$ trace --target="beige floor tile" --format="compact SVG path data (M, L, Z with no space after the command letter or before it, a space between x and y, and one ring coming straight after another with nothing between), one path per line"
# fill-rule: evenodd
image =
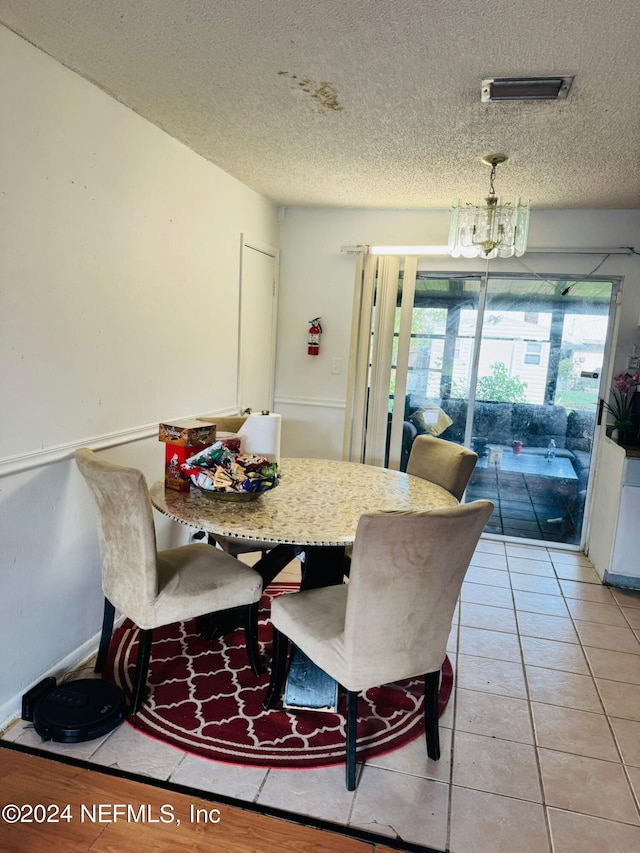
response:
M463 732L456 732L454 746L453 784L459 786L517 798L542 803L538 770L534 746Z
M173 783L250 802L255 800L266 777L268 772L267 768L255 768L229 764L215 761L202 757L187 754L171 775L169 781Z
M457 704L455 724L456 728L456 736L461 731L529 744L534 742L528 703L526 700L458 688L457 693Z
M640 609L637 608L623 607L622 610L624 616L630 626L635 629L640 629Z
M422 735L401 748L384 755L373 758L365 762L367 766L371 766L443 782L449 784L451 773L452 751L452 730L441 725L439 729L440 750L441 754L439 759L435 761L428 758L425 739Z
M2 741L11 742L15 742L19 740L27 734L27 732L31 732L32 734L34 746L36 736L32 723L20 719L10 721L0 733L0 737Z
M329 768L305 770L303 773L298 770L270 770L256 800L258 804L343 824L347 824L355 793L347 791L345 783L345 769L343 765Z
M590 674L583 651L578 645L574 644L523 636L521 640L524 662L529 666L538 666L550 669L557 669L585 675Z
M569 580L600 585L601 581L595 570L587 566L573 565L561 563L556 563L554 566L556 574L559 579Z
M640 848L640 828L600 818L549 808L548 812L554 851L558 853L636 853Z
M186 754L174 747L144 735L125 722L120 726L92 756L92 763L149 776L156 779L167 780L176 769Z
M551 562L538 559L509 556L508 561L510 572L514 572L551 578L556 579L556 574Z
M640 609L640 590L632 590L617 588L610 588L612 595L621 606Z
M607 604L617 604L616 600L610 589L589 583L584 583L570 580L560 579L559 584L566 598L573 599L580 599Z
M505 553L505 547L504 543L491 540L485 538L481 538L478 543L476 548L476 552L480 552L504 555Z
M126 723L110 733L98 739L75 743L63 743L52 741L45 741L36 733L32 723L21 721L9 731L9 736L3 739L16 743L25 748L41 750L45 752L68 757L74 759L93 761L97 751L112 738L125 726L129 728ZM180 752L176 758L176 764L180 757Z
M611 605L593 602L580 599L567 599L567 606L573 618L577 620L585 621L621 627L626 627L627 623L620 609L617 605Z
M608 716L640 721L640 685L623 685L619 682L601 679L596 679L596 684L601 696L606 712Z
M489 553L482 551L476 551L471 561L471 566L503 571L507 571L507 560L504 552L500 553Z
M517 635L503 632L482 629L465 626L460 626L459 649L462 654L493 658L520 663L522 659L519 640Z
M458 658L457 673L457 687L463 689L474 690L522 699L526 698L526 688L524 674L522 665L518 663L491 659L460 654Z
M628 766L627 771L631 784L632 788L635 793L636 798L639 803L640 801L640 768Z
M619 760L619 754L608 724L607 718L602 714L592 713L585 711L533 702L532 706L536 743L541 747L615 762Z
M446 649L447 653L456 653L457 651L458 635L459 627L457 623L454 623L449 634L447 645Z
M585 651L595 677L624 682L636 685L640 684L640 655L595 648L585 647Z
M638 824L640 820L622 765L597 759L544 749L539 749L539 754L546 805L558 808L627 823Z
M465 580L461 592L461 601L479 604L485 604L494 607L513 609L513 596L510 588L502 588L475 583L470 583Z
M545 595L532 592L526 592L514 589L513 593L516 609L520 611L536 612L548 615L562 616L567 617L568 613L567 607L564 600L561 596Z
M625 720L612 717L610 721L622 755L623 763L640 768L640 721Z
M454 724L456 697L456 691L452 690L445 710L441 715L439 719L439 726L441 732L443 728L453 729ZM452 665L455 679L457 670L457 656L449 654L448 656Z
M516 634L517 628L515 615L512 610L467 602L463 602L460 611L460 624L470 627L474 627L506 632Z
M582 675L556 670L533 666L526 666L525 670L529 688L529 694L532 701L604 714L604 709L595 686L593 678L589 675Z
M584 645L594 647L635 654L640 654L640 644L637 637L632 629L579 620L575 620L575 626L579 636Z
M572 620L568 617L549 616L532 612L521 611L516 614L520 632L523 636L531 636L564 642L579 643L578 636Z
M506 543L505 547L506 553L508 558L517 557L548 562L552 561L546 548L538 546L523 546L510 543Z
M593 568L591 561L584 554L572 551L558 551L550 549L548 551L549 557L554 565L567 565L589 567Z
M539 804L455 786L452 788L450 853L515 853L549 853L550 849L543 807Z
M446 844L448 813L449 785L417 777L399 774L366 765L359 780L350 825L370 831L443 850Z
M551 577L545 577L537 575L517 573L511 570L510 573L512 589L517 590L526 591L552 595L561 595L561 590L557 580Z
M467 571L465 578L465 582L473 583L506 588L510 589L511 585L508 571L480 567L472 564Z

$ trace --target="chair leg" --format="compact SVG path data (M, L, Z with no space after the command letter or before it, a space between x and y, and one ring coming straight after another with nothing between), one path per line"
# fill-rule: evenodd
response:
M151 651L152 633L152 629L139 629L139 635L138 656L134 679L132 699L129 714L136 714L140 709L144 701L146 684Z
M346 786L348 791L354 791L356 787L356 748L357 726L357 705L358 693L354 691L346 691L347 714L346 715Z
M286 666L289 649L289 641L287 637L273 627L273 642L272 661L270 681L267 695L262 705L267 711L273 708L281 695L285 680Z
M105 596L104 601L103 620L102 629L97 657L94 669L96 673L102 672L105 665L108 652L114 624L115 607Z
M424 713L425 731L428 757L433 760L439 760L440 754L438 715L440 671L425 674L424 707Z
M264 671L260 659L258 639L258 613L259 601L245 608L245 642L252 671L256 677L261 675Z

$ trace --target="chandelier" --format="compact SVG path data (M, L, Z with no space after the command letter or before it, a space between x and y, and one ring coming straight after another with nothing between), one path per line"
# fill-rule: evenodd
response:
M503 155L489 155L482 158L483 162L491 167L489 193L483 200L477 200L475 204L458 202L453 208L449 238L449 253L454 257L464 257L468 258L481 257L489 259L499 256L504 258L523 255L526 249L529 222L530 202L524 202L519 198L498 197L495 192L494 183L497 166L507 161L507 157Z

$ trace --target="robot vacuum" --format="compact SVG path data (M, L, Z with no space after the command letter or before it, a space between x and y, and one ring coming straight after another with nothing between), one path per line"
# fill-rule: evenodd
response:
M127 712L126 700L122 689L113 683L99 679L80 679L66 682L47 690L36 700L32 710L34 728L42 739L65 743L83 742L97 738L111 732L124 720Z

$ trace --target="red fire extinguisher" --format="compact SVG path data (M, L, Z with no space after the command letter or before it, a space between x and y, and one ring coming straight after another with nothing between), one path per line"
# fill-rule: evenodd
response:
M315 356L319 355L320 337L322 330L320 323L320 316L310 321L310 325L308 337L308 354Z

